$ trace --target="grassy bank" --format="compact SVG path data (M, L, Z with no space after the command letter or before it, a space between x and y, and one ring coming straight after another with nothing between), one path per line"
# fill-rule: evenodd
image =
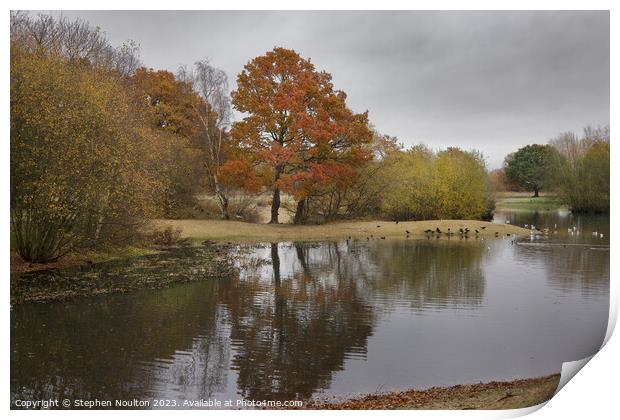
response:
M503 382L494 382L448 387L435 387L424 390L412 390L394 393L370 395L342 402L312 401L303 408L310 409L357 409L361 410L374 409L447 409L454 410L477 409L509 409L522 408L537 405L549 400L554 394L559 382L560 374L556 374L545 377L532 379L525 379Z
M478 238L493 238L497 236L509 235L529 234L529 230L510 225L502 225L473 220L444 220L407 222L379 221L359 221L337 222L320 225L302 225L280 224L276 225L247 223L235 221L209 220L157 220L152 223L154 229L163 229L168 226L181 229L181 236L193 240L207 240L244 242L293 241L352 238L372 238L391 237L406 238L408 230L410 237L422 238L428 235L424 232L429 229L434 231L438 228L443 232L451 231L457 233L452 238L458 238L459 229L470 229L469 238L476 238L475 230L479 231ZM447 235L442 233L441 238L447 239Z
M496 210L527 210L550 211L554 211L559 209L565 207L557 197L550 195L542 195L539 197L532 197L531 194L515 193L505 193L498 196L496 202Z

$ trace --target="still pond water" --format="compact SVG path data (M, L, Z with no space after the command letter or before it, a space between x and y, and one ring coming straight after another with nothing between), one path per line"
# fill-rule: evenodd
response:
M83 299L62 303L18 305L11 312L11 399L170 399L176 401L210 399L284 400L353 395L372 392L538 376L559 372L563 362L579 359L598 351L606 331L609 303L609 217L577 217L567 213L502 212L496 215L496 223L532 224L558 231L547 238L526 238L514 245L511 237L495 240L386 240L268 244L236 250L235 262L241 269L239 277L193 283L162 290ZM593 230L605 235L593 237Z

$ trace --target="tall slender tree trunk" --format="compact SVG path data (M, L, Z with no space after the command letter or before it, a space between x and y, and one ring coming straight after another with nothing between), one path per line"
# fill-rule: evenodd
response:
M304 222L305 218L305 211L306 199L301 199L303 200L298 201L296 211L294 218L294 224L300 224Z
M276 167L276 171L274 179L274 183L276 186L274 189L272 202L271 207L271 215L270 224L279 224L278 218L279 210L281 202L280 197L280 190L278 186L277 188L277 183L283 170L281 167Z
M539 197L539 190L538 186L535 186L534 189L534 196L535 198Z
M208 178L210 185L213 190L218 201L218 206L219 206L222 218L226 220L230 219L229 210L229 200L225 193L221 190L218 173L220 172L216 169L212 170L208 162L205 162L204 165L207 171Z
M219 201L221 213L222 213L222 218L225 220L229 220L230 218L228 207L229 207L229 202L228 198L223 192L218 189L216 193L217 196Z

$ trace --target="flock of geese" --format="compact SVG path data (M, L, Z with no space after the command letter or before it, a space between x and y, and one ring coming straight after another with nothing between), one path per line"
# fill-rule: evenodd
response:
M424 231L424 232L429 240L431 236L438 238L443 234L449 238L455 235L459 236L463 239L468 239L470 234L474 234L477 239L481 232L477 229L474 229L474 232L472 233L468 227L464 228L459 228L458 233L450 229L452 228L447 228L447 231L444 232L438 227L434 229L436 230L428 229ZM482 226L478 228L482 230L487 228L486 226ZM497 237L499 236L499 232L495 232L495 236ZM507 235L510 236L510 234ZM484 238L481 239L484 240Z
M459 235L461 239L468 239L471 235L475 235L475 239L479 238L484 241L484 238L480 238L481 231L487 228L487 226L480 226L479 229L481 230L476 229L472 232L468 227L462 228L457 231L453 231L448 227L446 231L442 231L438 226L434 229L428 229L424 231L425 234L428 240L432 237L439 238L443 235L447 236L449 238L455 235ZM412 232L406 230L404 231L406 238L410 238ZM367 242L375 238L372 234L366 237ZM499 232L494 232L495 237L499 237ZM380 236L379 239L384 240L387 238L384 236ZM353 238L349 235L347 242ZM506 236L511 236L511 234L507 232ZM381 225L376 225L377 228L381 228ZM400 222L396 221L395 223L397 224Z

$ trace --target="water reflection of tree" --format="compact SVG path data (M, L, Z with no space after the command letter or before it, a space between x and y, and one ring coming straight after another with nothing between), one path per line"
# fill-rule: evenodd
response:
M413 241L350 242L346 243L326 243L316 246L298 243L291 246L272 244L269 248L272 263L271 282L265 283L265 276L248 274L236 292L256 296L252 304L240 298L226 301L231 308L232 334L235 351L233 366L239 371L238 386L245 398L306 398L315 391L328 385L333 372L342 369L345 357L365 353L367 338L372 332L376 308L399 302L406 302L418 309L425 307L466 307L479 305L483 297L485 281L481 264L484 248L478 244ZM282 261L286 261L287 267L280 267ZM252 293L245 293L242 288L248 288ZM294 264L290 256L296 257Z
M85 300L68 303L37 306L17 306L12 314L11 398L40 399L58 398L83 399L126 399L156 396L164 383L189 396L206 396L225 387L229 347L226 331L220 330L222 312L216 309L219 287L226 282L222 281L189 285L169 290L103 298L93 301Z
M480 305L484 295L485 281L482 259L486 249L479 243L473 243L454 239L450 241L393 241L381 246L371 247L368 258L378 267L380 275L377 275L378 287L385 289L398 290L398 295L416 309L427 307L435 308L448 307L468 308Z
M528 265L539 265L544 267L547 273L547 278L551 286L563 291L579 291L585 294L594 291L608 291L610 279L610 253L608 249L591 245L564 244L551 244L539 243L529 244L525 243L516 247L515 256L520 263Z
M334 371L342 370L346 354L365 352L367 337L372 334L373 322L372 308L359 296L354 278L331 276L328 272L308 266L307 246L295 245L294 250L302 269L285 278L280 278L279 252L294 252L291 248L272 246L273 284L265 284L259 276L247 276L236 290L237 296L230 296L226 303L230 309L232 324L232 336L235 352L233 367L239 372L238 387L244 397L252 399L277 399L308 398L318 389L327 387ZM249 294L261 300L250 305L241 297L247 295L246 290L253 290Z
M495 219L497 223L504 224L506 220L509 220L511 224L522 227L526 224L529 226L533 225L540 229L548 228L552 230L557 228L566 231L567 227L571 227L579 220L574 219L571 214L567 212L551 211L544 211L530 210L526 211L510 210L502 210L495 213Z
M182 306L175 309L181 314L180 318L169 318L171 330L167 330L166 333L173 334L181 333L186 341L190 341L190 346L179 347L161 363L155 358L138 370L133 379L133 387L148 389L152 397L171 395L171 391L185 399L198 399L211 397L226 390L230 349L229 331L226 327L227 312L219 304L219 295L232 285L230 280L220 280L206 284L197 291L197 300L191 302L191 309L187 310ZM186 332L182 327L184 322L189 328ZM193 322L186 321L193 316Z
M419 241L351 241L347 243L274 245L265 250L271 257L271 270L242 270L240 277L191 284L166 290L49 305L16 307L12 315L11 397L36 399L59 398L137 398L154 397L205 398L227 390L229 368L238 371L237 386L243 397L255 399L278 399L307 398L316 391L329 386L333 373L342 370L347 357L363 357L375 324L377 309L399 302L410 302L415 308L478 305L484 292L484 279L480 265L483 247Z
M482 259L485 254L485 247L479 243L471 243L454 238L449 241L426 240L357 242L345 245L345 251L349 255L343 266L339 266L340 275L352 276L363 286L367 294L371 294L384 307L391 307L396 304L406 304L417 310L450 307L466 308L478 306L484 297L485 281Z

